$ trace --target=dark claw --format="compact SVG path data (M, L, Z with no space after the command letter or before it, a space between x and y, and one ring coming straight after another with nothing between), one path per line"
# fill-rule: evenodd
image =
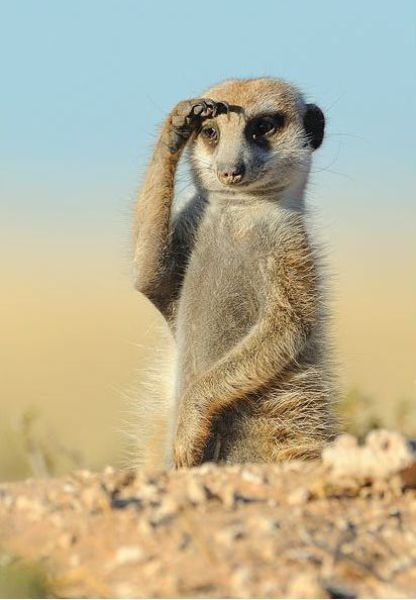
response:
M207 117L211 115L214 116L215 103L211 100L207 99L209 100L204 100L203 105L203 110L201 114L202 117Z
M201 104L199 104L193 107L193 113L196 117L197 116L204 111L204 106Z
M230 107L228 103L223 101L220 101L216 103L216 113L217 115L222 114L228 114L230 109Z

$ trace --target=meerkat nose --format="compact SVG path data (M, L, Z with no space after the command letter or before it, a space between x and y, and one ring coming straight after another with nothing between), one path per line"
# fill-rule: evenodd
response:
M222 184L231 185L241 182L244 176L245 172L245 166L242 162L238 164L233 166L220 167L217 172L217 175Z

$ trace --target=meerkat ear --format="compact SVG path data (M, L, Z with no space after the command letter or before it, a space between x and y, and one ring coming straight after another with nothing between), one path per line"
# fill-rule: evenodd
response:
M306 110L303 121L305 130L311 146L315 151L321 144L324 136L325 122L324 114L318 106L314 104L306 104Z

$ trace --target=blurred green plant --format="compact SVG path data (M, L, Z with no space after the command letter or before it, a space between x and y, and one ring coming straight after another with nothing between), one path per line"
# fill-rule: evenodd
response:
M338 405L338 412L341 423L341 429L356 436L362 440L366 436L368 432L374 429L384 428L399 431L410 437L416 437L416 402L408 398L404 398L388 403L382 403L354 388L353 387L344 397Z
M49 598L54 597L51 584L44 570L37 564L33 564L25 562L16 557L9 554L0 554L0 598Z
M32 476L37 478L61 475L74 469L84 468L85 464L81 452L67 447L61 443L54 432L50 430L40 410L35 407L28 407L10 427L2 426L2 455L7 451L8 457L2 456L0 466L0 479L14 480Z

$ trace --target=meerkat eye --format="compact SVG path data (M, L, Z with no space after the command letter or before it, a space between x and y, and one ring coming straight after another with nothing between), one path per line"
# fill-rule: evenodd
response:
M209 141L209 142L214 143L218 140L218 134L217 129L211 126L206 126L208 127L203 127L201 131L201 136Z
M283 126L284 118L279 112L274 115L269 115L257 118L252 121L249 127L249 136L255 141L259 141L270 136Z
M257 120L253 127L252 135L253 139L264 136L271 132L275 130L274 124L272 120L268 118L264 118Z

